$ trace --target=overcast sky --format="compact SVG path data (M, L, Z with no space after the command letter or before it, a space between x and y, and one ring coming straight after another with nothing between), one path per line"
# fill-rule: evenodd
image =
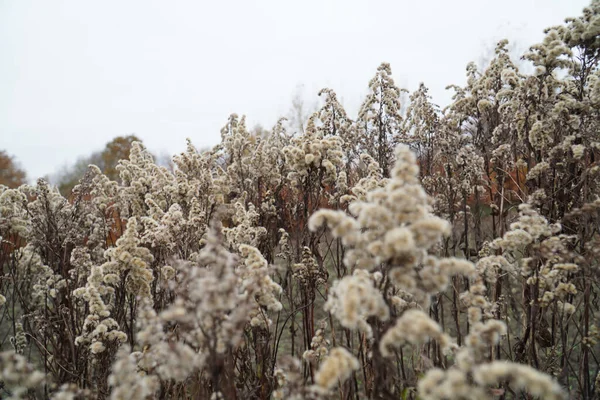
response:
M465 64L478 60L505 36L523 49L541 40L546 27L562 23L566 17L580 15L588 0L431 0L427 1L321 0L223 1L75 0L0 0L0 148L16 156L32 179L55 172L64 165L100 149L115 136L135 133L153 152L173 154L185 149L185 138L190 137L198 148L218 143L220 129L231 112L247 115L249 128L258 123L270 128L278 117L288 112L296 87L302 83L308 103L316 100L320 87L334 89L353 118L367 89L367 84L381 62L390 62L395 81L411 91L423 80L438 104L446 105L450 96L444 89L449 83L464 84Z

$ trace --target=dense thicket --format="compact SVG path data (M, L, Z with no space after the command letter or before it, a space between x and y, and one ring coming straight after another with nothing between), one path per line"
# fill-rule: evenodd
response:
M403 109L389 64L382 64L369 84L369 92L355 120L348 116L331 88L320 91L321 106L296 133L282 120L259 136L250 133L243 118L233 114L221 131L221 144L201 153L189 142L186 151L173 157L174 171L156 165L150 153L137 141L117 167L118 183L92 165L67 199L43 181L13 189L0 185L0 309L1 315L0 398L205 399L329 398L350 399L481 399L488 398L593 399L600 389L599 359L600 151L600 1L594 0L581 16L546 31L545 39L522 56L535 72L525 75L510 59L505 41L500 42L488 67L481 71L469 63L466 87L453 86L453 103L442 111L432 103L424 84L413 93Z

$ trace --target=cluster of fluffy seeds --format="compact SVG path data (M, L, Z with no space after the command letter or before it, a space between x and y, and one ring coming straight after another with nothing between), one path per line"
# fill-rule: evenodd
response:
M2 389L7 390L9 395L8 399L17 399L26 398L28 390L37 388L41 385L45 378L44 374L35 370L34 366L29 363L24 356L15 353L10 350L5 352L0 352L0 375L2 384Z
M317 365L328 353L328 348L327 348L330 344L329 340L325 337L325 330L327 325L323 320L319 329L315 333L311 341L310 349L306 350L301 357L306 361L313 365Z
M112 317L109 309L102 296L108 296L114 292L111 287L107 287L104 283L104 275L101 267L93 265L86 286L75 290L73 294L76 298L80 298L86 302L89 312L85 319L81 334L75 340L75 345L89 345L90 351L94 354L99 354L105 351L108 345L117 345L123 343L127 340L127 335L123 332L119 330L119 324Z
M119 351L115 362L113 366L113 372L109 378L109 383L112 388L111 396L111 400L129 399L134 400L144 400L156 393L160 387L158 379L152 375L148 375L139 371L134 353L130 353L130 349L124 345Z
M322 285L327 281L327 271L323 268L319 266L310 249L305 246L302 250L302 262L294 264L292 268L293 270L293 277L299 281L303 286L314 287Z
M333 389L338 382L342 382L349 378L353 372L359 369L360 365L357 359L347 350L341 347L337 347L332 349L329 355L325 358L315 376L315 384L321 389L328 391Z
M393 355L393 350L398 349L407 344L415 346L427 342L430 338L437 340L442 348L449 349L451 342L450 337L442 332L442 330L438 323L434 321L422 311L415 309L411 309L403 313L401 317L396 320L395 324L386 331L380 342L380 352L385 357L389 357Z
M106 251L105 255L108 261L102 265L102 271L104 283L114 286L118 285L124 278L126 287L129 293L146 299L151 298L151 286L154 276L150 266L154 258L149 249L145 247L141 246L138 231L138 225L135 217L131 217L127 223L127 227L123 236L118 239L115 247L110 248Z
M261 226L258 226L258 221L259 215L252 203L248 205L247 210L242 202L236 202L234 205L235 212L232 219L235 226L228 228L224 228L223 232L228 244L231 249L235 249L236 245L245 244L252 246L258 246L267 232L265 228Z
M321 170L323 174L322 182L325 184L331 184L337 181L338 171L344 167L344 160L343 141L340 136L324 135L324 133L316 128L316 115L313 115L309 120L304 134L291 139L291 143L283 149L286 162L291 171L287 177L293 186L299 186L306 180L313 171L319 173Z
M325 311L331 312L340 322L341 325L349 329L358 330L367 334L369 338L372 334L372 327L366 322L369 317L375 317L381 321L386 321L389 317L389 309L385 302L382 293L376 285L373 275L364 270L356 270L351 276L347 276L335 282L330 290L326 304L324 306Z
M282 308L282 304L278 301L278 296L282 291L281 286L273 281L270 275L268 264L260 252L254 247L247 245L241 245L239 249L244 265L239 271L241 280L241 290L248 299L253 299L256 303L256 305L249 314L251 326L268 328L272 322L263 309L270 311L279 312Z

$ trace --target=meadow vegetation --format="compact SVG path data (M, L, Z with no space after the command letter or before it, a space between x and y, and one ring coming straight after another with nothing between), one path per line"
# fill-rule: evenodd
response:
M189 140L186 150L172 158L172 168L158 165L142 144L129 137L118 147L126 159L104 160L110 171L91 164L67 197L45 180L10 188L0 184L0 398L23 399L424 399L597 399L600 395L600 82L600 0L594 0L579 16L546 30L544 39L521 56L532 72L524 73L512 60L505 41L498 42L493 58L483 70L468 64L466 86L450 86L455 93L451 104L442 110L433 103L423 83L402 105L403 91L395 85L389 63L378 66L358 115L349 117L331 88L319 91L320 108L299 125L282 119L270 130L249 131L244 118L232 114L221 131L221 143L200 153Z

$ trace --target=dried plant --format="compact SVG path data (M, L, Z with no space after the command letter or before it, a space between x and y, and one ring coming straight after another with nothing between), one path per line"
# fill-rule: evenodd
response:
M321 105L298 133L288 134L283 118L269 131L247 130L245 118L232 114L221 132L221 144L200 153L189 140L184 152L173 157L173 170L158 166L142 144L134 141L128 155L109 176L92 164L68 200L43 180L16 188L0 188L0 398L131 399L399 399L592 399L599 394L600 190L600 1L594 0L581 16L546 30L544 39L522 55L534 72L526 74L510 59L507 40L498 42L492 61L482 70L469 63L465 86L453 86L453 102L442 111L432 101L424 83L401 104L402 90L395 85L389 63L380 64L355 121L350 118L332 89L320 90Z

